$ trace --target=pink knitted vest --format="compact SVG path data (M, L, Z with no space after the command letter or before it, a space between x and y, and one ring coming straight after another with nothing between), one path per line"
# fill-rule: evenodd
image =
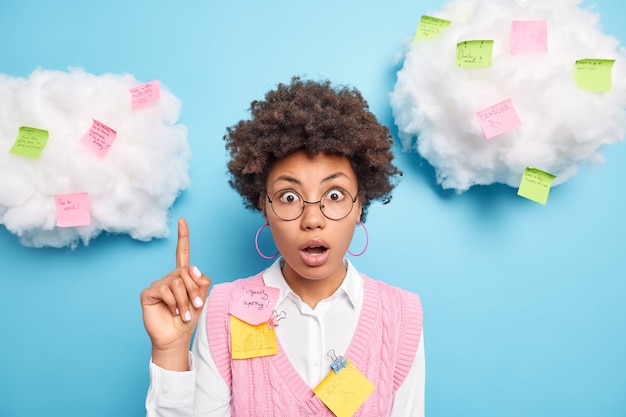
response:
M345 356L377 387L354 416L382 417L390 414L395 392L405 379L413 362L420 339L422 324L422 307L418 296L363 275L365 284L363 305L357 327ZM210 295L207 316L207 332L212 356L224 380L231 388L231 415L239 417L280 416L290 417L309 416L334 416L302 379L289 361L278 341L278 355L234 361L231 357L229 327L229 305L234 282L214 285ZM262 273L246 279L249 284L263 285Z

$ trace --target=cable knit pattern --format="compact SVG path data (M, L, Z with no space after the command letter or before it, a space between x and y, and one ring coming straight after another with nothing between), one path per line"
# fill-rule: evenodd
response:
M422 307L418 296L363 275L365 292L361 312L356 330L345 356L377 387L354 416L377 417L389 415L393 404L393 396L406 377L412 365L420 339L422 324ZM240 281L215 285L210 294L207 312L207 334L213 358L222 376L231 389L231 416L272 416L283 417L334 416L330 411L305 383L289 361L279 341L277 355L251 359L231 360L228 310L234 285ZM261 273L246 279L251 285L264 285Z

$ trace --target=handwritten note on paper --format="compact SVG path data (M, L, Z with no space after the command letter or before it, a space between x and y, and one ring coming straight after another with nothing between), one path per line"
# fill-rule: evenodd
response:
M231 305L230 306L230 314L252 325L257 325L269 321L273 312L280 293L278 288L261 285L240 285L233 289Z
M416 42L422 39L426 40L430 39L435 38L441 34L451 23L451 22L447 20L429 16L422 15L413 41Z
M610 92L612 87L612 70L615 60L597 59L585 59L581 60L577 60L575 66L575 80L579 87L584 90L599 92Z
M265 323L258 325L251 325L231 315L230 320L231 346L231 355L233 359L246 359L258 357L274 355L278 353L278 348L275 331Z
M22 126L19 129L18 135L13 146L9 151L11 153L35 159L39 157L48 140L48 131L29 127Z
M94 119L90 130L78 141L103 159L116 137L116 131Z
M55 195L57 219L56 225L59 227L64 227L85 226L90 224L90 220L89 201L87 193L74 193L72 194Z
M490 67L492 65L493 45L493 40L471 40L457 43L457 57L456 61L458 66L464 68Z
M527 167L524 172L518 191L518 195L544 205L547 203L551 185L556 176L544 171L534 168Z
M327 407L338 417L351 417L366 400L376 387L347 359L348 366L342 369L337 373L331 371L313 391Z
M547 53L547 20L540 20L524 21L514 20L511 25L510 38L510 50L511 54L516 55L527 53Z
M511 98L485 109L477 112L480 124L486 139L490 139L513 129L521 125L521 121L514 107Z
M160 100L160 85L158 80L153 80L153 81L134 87L130 89L131 95L131 108L134 110L156 101Z

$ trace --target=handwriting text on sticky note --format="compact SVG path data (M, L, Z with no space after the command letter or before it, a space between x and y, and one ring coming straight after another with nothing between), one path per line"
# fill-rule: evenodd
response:
M331 371L324 379L314 390L315 393L334 414L338 417L351 417L366 400L376 387L347 359L348 366L342 369L337 373Z
M116 137L116 131L100 122L94 119L89 131L78 141L92 151L101 158L104 157L111 146Z
M579 87L584 90L599 92L610 92L612 88L612 70L615 60L599 59L584 59L576 61L575 66L575 80Z
M517 55L527 53L547 53L547 20L532 20L526 21L514 20L511 25L510 38L510 51L513 55Z
M524 172L518 191L518 195L544 205L547 203L551 185L556 176L536 168L527 167Z
M39 157L47 142L48 138L48 131L31 127L21 126L19 129L17 138L13 146L9 151L10 153L35 159Z
M420 20L416 33L414 37L414 43L422 39L426 40L430 39L435 38L441 34L451 23L451 22L447 20L429 16L423 15Z
M492 65L493 45L493 40L470 40L457 43L457 57L456 62L459 67L468 68L490 67Z
M55 199L57 218L56 226L60 227L64 227L85 226L90 224L89 198L87 193L75 193L69 194L55 195Z
M160 99L160 85L158 80L153 80L153 81L134 87L130 89L131 95L131 109L137 109Z
M232 299L230 307L230 314L250 324L255 325L267 322L271 317L276 303L280 293L279 289L263 285L238 285L233 290Z
M513 129L521 125L521 121L510 98L486 109L476 112L482 129L486 139L489 139Z

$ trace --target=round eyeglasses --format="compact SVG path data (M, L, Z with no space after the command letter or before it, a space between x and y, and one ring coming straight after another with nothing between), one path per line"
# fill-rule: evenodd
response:
M311 202L304 200L302 196L294 190L290 189L282 189L273 194L272 199L265 193L275 215L279 218L285 221L290 221L295 220L301 216L304 211L306 204L310 204L319 205L321 211L325 217L331 220L340 220L348 216L351 212L356 199L345 189L334 187L325 192L318 201Z

